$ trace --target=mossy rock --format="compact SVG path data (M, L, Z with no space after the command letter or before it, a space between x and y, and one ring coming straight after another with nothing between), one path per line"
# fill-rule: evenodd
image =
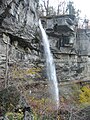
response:
M1 91L0 92L0 113L1 115L5 115L5 114L8 110L9 112L14 110L15 108L19 103L20 98L20 94L16 88L15 86L11 86Z

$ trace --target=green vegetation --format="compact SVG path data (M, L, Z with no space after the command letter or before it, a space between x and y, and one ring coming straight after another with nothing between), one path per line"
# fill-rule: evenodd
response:
M37 67L33 67L25 69L24 67L24 69L19 67L19 66L16 65L12 67L11 70L11 75L13 78L14 80L14 78L25 79L26 81L26 76L33 76L31 75L35 76L40 77L40 74L39 73L41 72L41 68Z
M14 86L10 86L12 87L8 87L8 89L4 89L3 91L0 91L0 111L2 115L5 115L7 111L8 112L12 112L18 104L18 103L20 99L20 94Z
M10 120L23 120L23 113L16 113L8 112L8 114L7 112L5 116Z
M81 88L81 90L79 96L79 100L82 105L87 106L85 105L90 105L90 86L88 85L84 86Z

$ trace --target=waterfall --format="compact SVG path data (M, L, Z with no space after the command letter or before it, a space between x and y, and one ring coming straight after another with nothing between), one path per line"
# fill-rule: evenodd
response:
M57 109L58 109L59 105L59 95L58 84L57 80L55 67L53 57L50 50L50 46L49 43L48 38L45 31L42 26L40 19L39 22L39 26L41 31L43 44L44 45L44 49L46 62L47 74L50 86L50 90L51 92L52 98Z

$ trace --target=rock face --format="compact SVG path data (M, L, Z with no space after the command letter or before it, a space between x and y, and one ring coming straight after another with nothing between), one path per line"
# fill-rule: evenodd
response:
M40 80L44 80L45 79L41 71L43 70L41 69L43 66L43 61L40 68L36 66L38 66L38 62L40 59L39 55L40 51L39 41L40 41L37 31L38 31L38 18L37 14L38 10L38 0L2 0L0 3L0 85L1 101L0 103L3 103L2 96L4 100L8 98L7 102L9 102L11 98L12 97L8 97L8 95L3 97L3 90L5 87L5 80L10 80L9 81L6 86L10 86L15 85L21 92L24 96L25 98L25 94L28 95L29 95L30 88L32 93L31 95L33 98L33 95L37 97L37 96L40 97L44 94L42 93L44 92L40 91L38 96L37 91L37 87L35 86L39 86ZM10 93L12 91L16 93L16 89L15 87L15 91L13 91L14 87L8 91L10 92L9 95L12 95L13 102L15 102L14 97L14 95ZM4 113L8 111L9 110L3 107L5 106L2 106L3 110L4 108ZM6 93L8 93L7 89L5 89ZM28 113L26 116L25 116L27 120ZM37 81L39 83L33 83ZM19 98L17 98L18 100L16 101L19 101ZM43 88L45 88L43 84ZM11 104L13 104L12 102L11 100ZM15 105L15 107L17 103L18 104L17 102ZM11 105L9 104L8 104L9 106ZM14 110L14 108L11 109ZM1 108L1 104L0 107Z
M27 50L28 52L28 47L33 48L35 48L34 45L29 44L32 42L32 44L36 42L37 40L38 42L37 35L36 37L37 31L36 33L38 26L38 19L37 15L38 9L38 2L40 1L32 0L4 0L4 1L2 0L2 2L0 2L0 40L2 44L3 32L5 35L6 33L8 37L9 35L10 41L9 39L8 43L14 45L15 47L19 46ZM7 40L7 38L5 38L4 41L5 43Z
M77 36L77 44L78 54L82 56L89 56L90 54L90 50L89 46L90 42L89 39L90 41L90 30L88 29L78 29Z
M41 17L42 21L42 23L45 29L46 29L46 33L47 33L49 38L50 44L51 49L54 56L55 62L56 63L57 75L59 81L75 80L84 79L90 79L89 70L90 70L90 66L89 57L90 51L89 47L90 43L90 39L89 32L90 34L90 29L78 29L77 26L76 19L74 15L57 15L55 16L49 16Z
M7 86L11 86L14 84L20 91L25 97L30 105L34 108L34 102L37 102L36 106L38 107L38 103L43 102L45 105L45 100L51 96L48 92L48 85L45 67L45 61L43 53L43 45L40 40L40 37L38 29L38 14L37 16L38 8L38 0L1 0L0 5L0 90L5 88L5 83L7 83ZM89 59L90 53L89 42L90 38L89 33L89 29L87 30L77 29L75 17L74 15L63 15L59 16L51 16L41 17L41 20L44 27L49 38L51 51L54 57L54 59L56 66L57 77L59 82L60 83L64 81L75 80L89 80L90 78L89 72L90 70L90 57ZM61 92L66 90L66 92L70 90L67 88L68 89L63 88ZM0 93L3 97L3 91L1 91ZM46 102L47 106L49 105ZM47 108L43 108L44 110ZM12 90L11 87L10 90ZM42 101L37 101L40 100Z
M35 37L36 36L34 36L37 25L37 20L38 20L36 12L37 10L38 5L38 1L32 0L7 0L9 1L5 0L4 1L2 0L2 2L0 4L0 26L2 27L0 27L2 31L6 32L7 31L9 33L13 34L15 36L19 36L21 37L29 40Z
M2 0L0 9L0 54L0 87L1 95L3 92L4 87L5 89L5 80L7 85L6 87L14 85L16 86L24 96L24 97L28 99L28 101L30 101L30 97L41 98L42 98L43 94L42 88L43 90L44 88L46 93L47 88L47 83L43 84L44 83L43 81L47 78L42 73L46 74L45 71L43 63L43 61L40 62L40 40L37 32L38 28L38 20L37 13L38 1L36 0L7 0ZM12 96L12 99L14 99L14 96ZM25 97L25 96L29 96L29 98ZM28 93L31 91L32 94ZM29 106L31 104L30 102ZM37 92L38 90L38 94Z
M5 74L6 65L6 61L10 61L8 62L10 65L14 62L24 61L32 63L34 61L40 61L40 59L43 59L43 55L39 52L43 52L43 47L42 42L40 45L40 39L38 33L38 14L37 16L38 8L38 2L40 1L32 0L5 0L1 2L0 13L0 50L1 48L0 57L1 57L0 62L0 68L3 68L0 70L1 76L2 74L1 79L3 79ZM60 15L62 16L57 16L53 17L51 16L41 17L42 23L46 31L49 38L52 54L53 52L54 59L56 64L57 76L59 81L83 79L89 79L89 65L90 67L89 58L89 47L86 46L89 45L89 29L86 31L81 29L77 29L76 24L76 20L74 15ZM7 51L8 48L8 53Z
M5 69L8 69L8 66L7 68L5 67L9 65L8 64L11 64L16 61L20 61L21 60L26 61L30 60L30 61L34 60L39 59L38 57L39 51L40 53L39 46L39 41L37 32L38 26L38 18L37 14L38 10L38 0L1 0L0 5L0 75L1 73L0 80L1 78L3 83L3 77L5 80ZM6 62L7 60L7 63Z

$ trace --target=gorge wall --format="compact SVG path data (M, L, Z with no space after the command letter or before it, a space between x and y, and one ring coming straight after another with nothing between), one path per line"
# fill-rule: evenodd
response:
M52 52L53 53L56 65L57 72L57 76L59 81L65 81L72 80L70 81L77 80L88 80L90 79L89 74L89 70L90 66L89 59L90 49L89 51L90 38L89 34L90 30L88 29L82 29L77 27L77 24L76 19L74 15L59 15L55 16L51 16L41 17L43 26L46 30L46 32L48 35Z
M2 82L1 88L4 87L5 81L4 82L6 72L6 68L10 72L8 73L9 79L13 79L12 75L11 68L15 67L16 70L19 69L23 72L21 69L29 69L30 68L30 72L34 72L38 71L38 73L40 72L41 78L36 75L32 75L31 76L29 72L29 77L43 81L46 79L46 75L44 62L43 45L41 41L39 28L38 27L38 7L39 1L34 0L5 0L1 2L0 6L0 64L1 84ZM42 23L45 29L49 39L50 45L51 50L54 57L54 59L56 66L57 77L59 82L78 80L89 80L90 78L89 72L90 68L89 51L89 38L90 40L89 32L89 28L88 30L78 29L77 27L76 20L74 15L63 15L59 16L51 16L41 17ZM35 66L37 70L39 67L39 70L41 71L35 70ZM14 78L19 78L17 73L17 75L18 76ZM20 71L21 76L23 76ZM10 84L13 83L12 81ZM24 77L25 79L25 74Z
M1 94L4 88L10 86L15 86L18 90L21 96L22 95L26 99L26 103L34 107L33 102L37 102L34 100L38 100L37 105L41 102L45 104L45 100L50 101L48 98L49 98L50 94L48 90L48 85L46 72L45 65L45 61L43 49L43 44L41 41L41 36L40 31L38 27L38 18L39 20L38 11L38 7L39 1L37 0L1 0L0 5L0 88ZM74 15L62 15L58 16L44 16L40 17L44 28L45 29L49 39L51 51L53 55L56 67L57 78L59 84L60 94L62 98L66 96L68 97L67 93L68 94L72 92L71 88L67 86L61 87L60 85L65 82L66 84L75 81L76 83L79 79L79 81L90 80L90 73L89 75L90 67L90 50L89 46L90 42L90 29L78 29L77 27L76 20ZM40 107L44 110L49 106L49 101L48 103L48 104L46 103L45 107Z
M5 70L6 58L8 62L8 66L11 63L16 62L21 60L25 61L38 59L38 55L40 51L39 48L39 42L37 30L38 30L38 15L37 17L38 7L39 1L33 0L2 0L0 3L0 69L1 79L3 79L5 74ZM8 59L7 57L8 55Z

